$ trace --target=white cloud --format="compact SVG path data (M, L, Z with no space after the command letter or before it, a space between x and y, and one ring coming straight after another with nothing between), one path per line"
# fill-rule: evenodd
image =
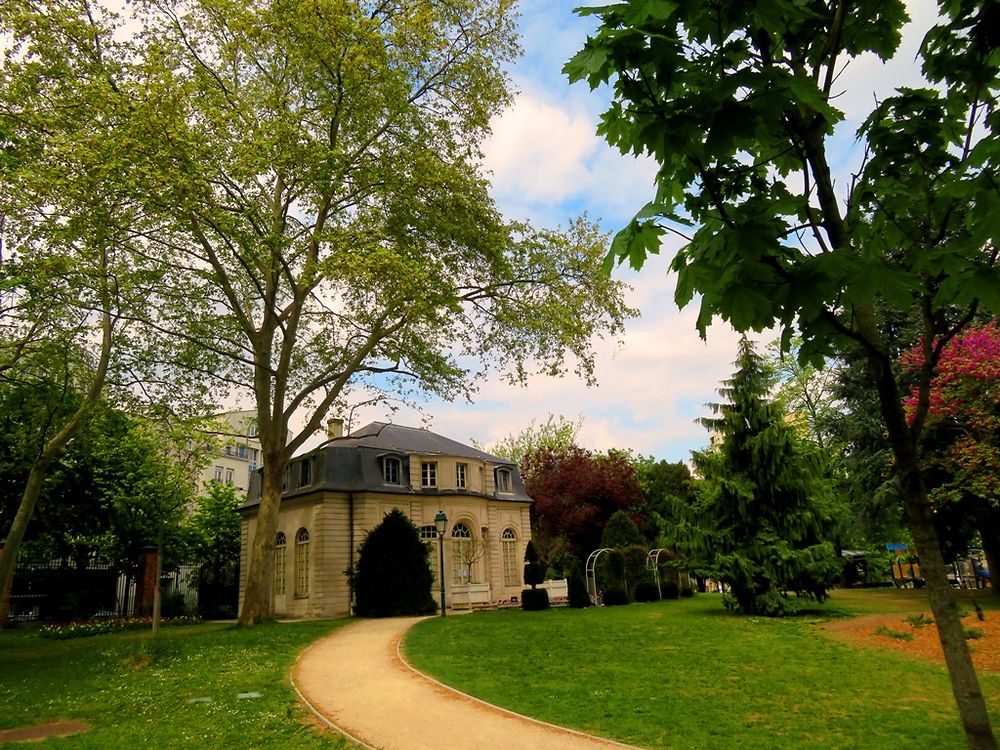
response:
M510 194L526 200L551 205L573 196L581 183L587 179L586 161L597 145L593 126L586 117L569 112L532 96L523 94L518 97L514 106L492 123L493 133L487 144L484 165L491 173L495 193L501 196Z

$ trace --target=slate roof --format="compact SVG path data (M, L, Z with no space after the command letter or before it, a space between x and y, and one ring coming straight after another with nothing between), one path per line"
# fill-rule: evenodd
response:
M403 453L415 453L425 455L445 455L472 458L501 465L514 466L511 462L421 428L415 428L381 422L373 422L347 436L326 441L323 446L375 448Z
M511 472L512 492L488 496L515 502L531 502L515 464L427 430L380 422L373 422L347 436L331 439L307 454L293 458L289 463L291 488L283 493L283 500L321 491L359 492L363 491L413 495L438 495L457 494L487 496L471 490L415 487L406 483L394 485L387 484L383 481L381 460L387 455L396 455L404 462L402 476L409 476L408 463L410 455L427 456L438 455L471 459L509 468ZM250 509L260 504L260 474L251 478L247 501L240 509ZM300 488L297 481L301 465L306 460L314 460L313 481Z

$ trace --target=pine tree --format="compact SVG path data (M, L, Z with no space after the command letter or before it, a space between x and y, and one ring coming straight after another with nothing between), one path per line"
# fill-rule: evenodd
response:
M748 340L741 339L736 374L718 391L729 403L711 405L715 417L702 420L719 440L715 448L694 455L695 465L703 477L694 513L693 532L689 540L692 555L699 559L712 577L730 586L726 605L745 614L785 615L795 610L797 601L788 597L789 592L821 601L842 567L830 538L833 526L828 490L823 480L821 464L797 436L779 405L766 398L774 377Z
M393 509L378 526L368 532L358 551L358 560L353 577L356 600L356 613L363 617L383 617L405 615L423 615L435 613L436 605L431 592L434 577L428 559L429 547L420 540L419 531L410 519L398 509Z

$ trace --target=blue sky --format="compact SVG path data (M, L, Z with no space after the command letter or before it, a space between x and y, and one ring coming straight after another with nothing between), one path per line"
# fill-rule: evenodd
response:
M674 281L666 270L677 245L668 245L638 275L623 269L615 273L633 287L628 303L641 310L641 318L631 322L620 346L608 341L596 342L598 387L589 388L571 376L559 379L536 377L524 388L513 388L495 377L482 383L476 404L427 402L420 413L404 409L391 416L395 422L428 428L455 439L490 444L552 414L583 420L578 442L590 449L622 448L674 462L707 445L707 433L694 419L708 414L704 404L716 400L719 382L732 374L738 336L725 325L714 325L703 342L695 329L696 307L678 311L673 303ZM575 16L571 9L583 3L560 0L524 0L520 2L523 56L509 71L518 95L513 107L493 122L493 135L486 147L485 166L492 172L493 196L508 218L528 219L540 227L560 225L585 211L608 231L617 231L651 198L654 163L621 155L594 135L597 121L607 102L607 92L591 92L585 84L569 85L560 70L596 26L595 19ZM837 101L849 118L837 134L834 162L842 186L861 160L852 135L878 96L885 96L898 86L921 82L914 57L920 40L934 17L935 3L922 0L908 3L914 21L904 31L902 52L887 66L875 59L853 60L837 83L846 91ZM374 409L355 416L355 426L388 416Z

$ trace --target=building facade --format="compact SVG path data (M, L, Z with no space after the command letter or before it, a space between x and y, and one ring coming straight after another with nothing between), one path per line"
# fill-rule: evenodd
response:
M236 487L238 497L245 498L249 489L252 477L256 472L261 463L261 447L257 435L256 411L231 411L213 417L216 431L211 437L219 443L220 448L203 470L198 483L199 490L212 480Z
M332 420L331 439L318 448L291 460L286 472L274 548L274 613L280 617L324 618L351 614L352 594L346 572L356 560L357 549L367 532L377 526L388 512L397 507L412 520L431 549L430 560L435 575L434 594L438 598L443 574L448 606L458 608L516 598L521 592L524 549L530 537L530 502L515 464L425 430L375 422L345 437L340 434L340 420ZM247 503L240 508L243 519L241 606L251 540L256 531L256 517L260 499L260 474L252 479ZM434 520L440 510L448 517L445 533L439 540ZM440 570L440 552L443 545L444 571Z

